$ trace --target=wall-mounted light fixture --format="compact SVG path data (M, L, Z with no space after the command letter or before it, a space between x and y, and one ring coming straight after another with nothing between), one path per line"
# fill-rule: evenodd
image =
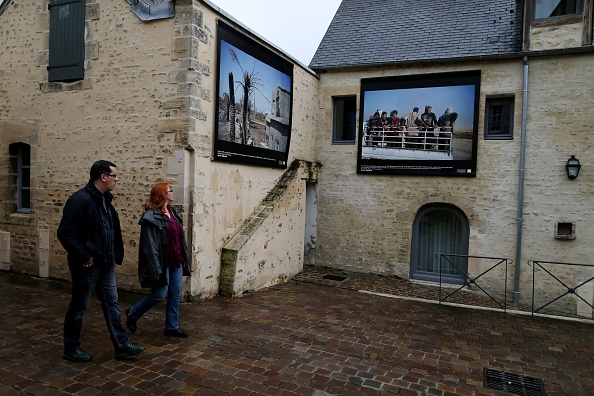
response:
M578 176L581 165L578 158L577 160L574 155L571 155L571 157L567 162L566 166L567 174L568 178L572 180L576 178Z

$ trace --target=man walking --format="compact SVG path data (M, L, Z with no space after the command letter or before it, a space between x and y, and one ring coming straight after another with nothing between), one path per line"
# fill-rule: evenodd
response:
M100 301L107 326L115 351L115 358L119 360L135 355L143 351L144 347L130 342L122 325L115 276L115 264L121 265L125 253L118 214L112 204L113 195L111 193L118 181L116 165L108 161L101 160L94 163L90 170L90 179L86 186L74 193L67 201L64 207L62 219L58 228L57 235L61 243L67 252L67 258L72 280L71 298L64 322L64 358L79 362L85 362L92 359L92 355L80 347L80 336L84 315L93 289Z

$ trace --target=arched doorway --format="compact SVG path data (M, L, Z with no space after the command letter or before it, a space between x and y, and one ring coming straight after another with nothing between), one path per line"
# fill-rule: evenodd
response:
M469 226L467 217L462 211L453 205L443 204L430 204L421 208L414 219L411 249L411 268L410 275L412 279L440 282L440 259L437 253L460 255L468 255ZM448 260L441 259L441 282L459 284L464 283L467 270L467 259L463 257L448 257Z

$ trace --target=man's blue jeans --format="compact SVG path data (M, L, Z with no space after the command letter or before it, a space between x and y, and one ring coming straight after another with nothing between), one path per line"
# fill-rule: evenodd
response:
M151 288L151 294L146 296L129 310L129 316L133 319L137 320L150 309L167 298L165 329L170 330L174 330L179 328L179 306L181 298L181 294L183 271L181 267L179 268L167 268L165 272L167 279L167 285Z
M125 348L129 341L121 321L121 315L118 298L114 265L96 264L90 267L71 267L72 285L71 299L69 304L64 323L64 351L73 351L80 347L80 337L83 321L83 315L87 308L93 289L101 303L102 308L107 327L115 350Z

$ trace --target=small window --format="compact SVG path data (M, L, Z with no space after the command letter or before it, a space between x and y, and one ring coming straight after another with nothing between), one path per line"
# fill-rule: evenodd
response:
M534 7L534 19L543 19L571 15L581 14L581 0L535 0Z
M333 98L333 127L332 144L355 144L356 118L356 97L344 97L342 98Z
M48 78L48 82L70 82L84 79L84 55L85 45L84 41L85 19L85 0L50 0L49 8L50 12L49 53Z
M16 177L16 192L17 212L22 213L30 213L30 203L31 177L30 170L31 166L30 155L30 145L23 143L14 143L9 146L9 148L13 175L14 173Z
M576 238L576 230L575 223L564 223L560 222L555 224L554 235L556 239L566 239L571 240Z
M513 120L514 98L487 98L486 102L485 121L485 139L513 139Z

